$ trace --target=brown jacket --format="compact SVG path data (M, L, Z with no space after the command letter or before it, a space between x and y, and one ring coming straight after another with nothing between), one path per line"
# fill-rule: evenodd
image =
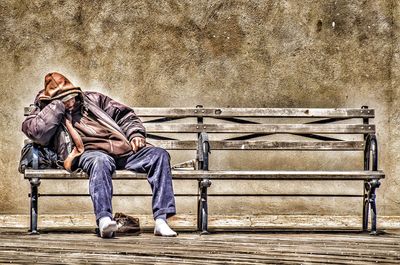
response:
M136 115L132 109L98 92L82 92L79 87L74 87L63 75L57 74L64 78L50 84L45 82L45 89L39 92L35 100L35 108L22 124L22 131L33 141L41 145L52 147L57 153L60 160L65 160L74 148L74 143L68 130L65 123L66 115L65 107L59 95L65 96L71 93L79 92L79 100L81 104L75 115L78 114L73 120L73 124L81 137L85 146L85 150L101 150L117 157L125 155L132 150L129 142L135 137L146 137L145 129L141 121ZM62 88L51 96L46 97L46 92L50 86L54 92L53 86L58 86ZM63 89L62 83L67 84L66 89ZM90 129L85 131L85 127ZM91 133L93 129L95 132Z

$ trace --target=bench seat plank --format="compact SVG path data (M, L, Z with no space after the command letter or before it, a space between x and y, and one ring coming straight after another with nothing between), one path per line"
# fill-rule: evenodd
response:
M181 170L173 170L172 173L174 179L201 179L205 178L214 179L235 179L272 180L274 179L289 180L362 180L381 179L385 177L383 171L253 171L237 170L221 171ZM25 172L25 178L28 179L32 178L51 179L84 179L89 177L85 173L71 174L68 171L59 169L49 169L35 170L27 169ZM113 175L113 179L146 179L146 174L137 173L127 170L119 170Z
M317 151L326 150L339 150L343 151L347 150L352 151L356 150L361 151L366 147L364 141L277 141L255 140L221 140L219 141L209 141L211 150L319 150ZM154 140L148 139L147 141L155 146L161 147L170 150L196 150L198 145L197 140Z
M347 150L364 150L365 145L363 141L271 141L249 140L237 140L231 141L227 140L225 141L210 141L210 146L211 150L320 150L340 150L344 151Z
M319 118L373 118L375 113L373 109L347 108L270 108L193 108L134 108L136 115L144 117L156 117L160 116L167 117L280 117L296 117Z
M157 124L147 123L145 126L147 132L154 133L197 133L201 132L214 133L285 133L308 134L358 134L375 133L375 125L353 124L201 124L203 125L195 124L183 124L173 123Z

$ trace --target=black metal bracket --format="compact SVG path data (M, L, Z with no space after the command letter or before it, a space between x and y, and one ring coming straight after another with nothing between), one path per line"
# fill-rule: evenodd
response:
M378 179L373 179L364 183L365 192L364 194L363 217L363 230L364 232L368 231L368 226L369 212L371 209L371 228L370 235L377 235L377 219L376 196L376 189L380 187L380 183ZM375 134L368 134L365 139L366 141L364 152L364 170L371 170L371 165L373 171L378 171L378 146L377 139Z
M205 178L200 180L199 181L199 193L198 206L197 225L198 231L202 234L208 234L208 211L207 190L211 185L211 180ZM206 132L198 133L198 144L197 151L198 169L206 171L209 169L209 154L211 154L208 134ZM198 124L203 124L203 117L198 117L197 120ZM200 109L204 107L197 104L196 108Z
M211 180L207 179L199 180L199 189L200 195L198 207L198 230L202 234L208 234L208 201L207 190L211 185ZM209 168L209 158L210 148L209 141L207 133L203 132L199 134L198 147L198 153L199 169L207 171Z
M206 132L202 132L199 134L198 143L197 153L197 157L199 164L199 169L204 170L208 170L209 166L209 153L211 153L210 148L209 140L208 135Z
M364 170L370 170L371 166L371 155L372 157L372 170L377 172L378 168L378 146L377 139L375 134L368 134L366 138L366 142L364 152Z

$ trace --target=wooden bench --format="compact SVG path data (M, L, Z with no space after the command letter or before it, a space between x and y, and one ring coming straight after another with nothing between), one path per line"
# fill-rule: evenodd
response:
M376 190L380 184L379 180L384 178L384 173L378 170L378 149L375 131L375 125L370 124L370 119L374 118L374 110L365 106L359 109L343 108L339 109L251 108L205 108L198 106L194 108L135 108L135 113L143 119L148 135L148 141L157 146L170 150L196 150L196 159L185 162L175 167L182 169L172 171L173 179L190 179L198 181L198 216L197 229L202 233L208 233L208 197L207 192L212 180L282 180L345 181L358 180L364 183L364 193L356 196L363 197L362 224L362 231L368 231L369 209L371 209L371 234L377 234ZM364 164L364 168L358 170L312 171L285 171L269 170L265 171L243 170L209 170L210 150L265 150L318 151L361 151ZM46 169L48 170L28 169L23 176L31 182L31 220L30 229L31 233L37 233L38 203L38 196L47 196L38 192L38 188L42 179L84 179L88 177L85 173L71 174L64 170ZM145 175L123 170L115 173L112 179L146 179ZM267 139L273 135L280 135L282 139ZM122 196L139 196L142 194L122 194ZM181 170L191 166L192 170ZM30 112L26 107L25 114ZM294 135L297 139L289 139ZM46 194L51 197L56 194ZM344 139L345 136L352 139Z

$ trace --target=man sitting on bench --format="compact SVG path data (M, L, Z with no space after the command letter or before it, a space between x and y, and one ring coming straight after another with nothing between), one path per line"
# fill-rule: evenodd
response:
M100 93L94 92L82 92L80 88L75 86L63 75L54 72L46 75L45 80L45 88L39 92L35 100L35 109L25 120L22 125L22 131L33 141L43 146L49 146L55 150L65 169L71 171L81 168L90 176L89 189L101 237L106 238L113 237L117 228L116 222L112 220L112 175L116 169L126 169L142 173L147 173L153 194L152 204L153 216L155 220L154 234L162 236L174 236L178 235L168 225L166 221L168 217L175 215L176 211L170 166L170 156L166 150L146 144L146 134L144 126L132 109Z

